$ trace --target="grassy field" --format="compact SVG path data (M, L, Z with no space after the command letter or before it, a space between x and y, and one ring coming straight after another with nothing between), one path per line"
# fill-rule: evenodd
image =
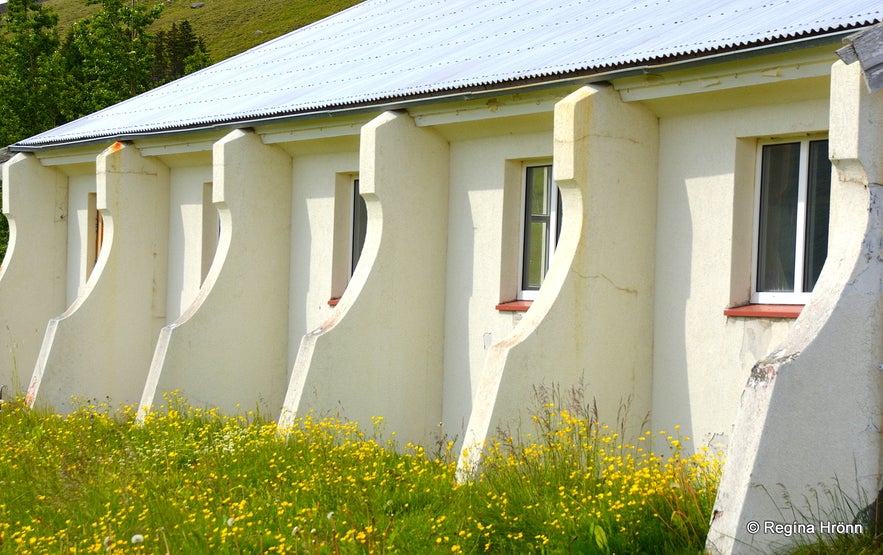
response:
M174 21L189 20L195 33L205 39L211 57L216 62L357 4L359 0L267 0L253 1L231 0L147 0L152 4L164 4L163 16L154 25L153 30L168 28ZM49 0L45 3L59 14L59 26L63 33L77 20L87 16L96 10L97 6L87 6L83 0ZM201 4L199 8L190 7ZM141 3L146 0L136 0Z
M26 409L20 401L9 402L0 409L0 553L622 553L701 553L721 465L717 456L703 451L693 456L683 455L685 438L663 432L642 435L633 445L624 443L619 433L598 424L586 411L547 404L536 411L532 433L524 443L505 437L489 443L483 469L468 481L458 481L451 443L443 439L428 448L398 444L379 416L366 430L337 418L303 415L292 428L283 430L251 413L232 417L192 407L178 397L168 397L166 403L149 414L144 425L136 425L133 409L88 405L67 416ZM655 435L667 448L657 456L645 447Z

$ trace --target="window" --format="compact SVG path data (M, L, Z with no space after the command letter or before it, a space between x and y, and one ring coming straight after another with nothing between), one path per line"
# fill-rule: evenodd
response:
M524 176L522 224L521 237L519 287L518 300L533 300L544 279L554 252L560 229L561 200L552 178L552 165L530 165L525 167Z
M218 244L218 240L220 235L220 220L218 212L213 203L213 184L209 182L203 184L202 221L201 248L201 281L204 281L207 275L215 256Z
M831 165L828 156L828 140L807 140L760 144L757 168L754 256L751 302L767 304L805 304L817 280L827 255Z
M88 221L86 258L87 278L93 271L102 247L104 238L104 221L100 211L97 207L97 193L88 193L87 202Z
M342 173L336 175L334 219L334 240L333 244L331 297L329 304L336 305L347 286L361 256L365 241L367 226L367 206L360 193L358 176L351 173Z
M351 257L351 273L355 271L356 266L359 260L365 241L367 225L367 209L365 200L361 196L359 190L359 178L353 180L352 228Z

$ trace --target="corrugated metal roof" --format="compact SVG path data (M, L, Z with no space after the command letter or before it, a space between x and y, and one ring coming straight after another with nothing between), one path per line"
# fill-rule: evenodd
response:
M175 130L351 107L402 98L583 73L587 74L688 56L697 57L710 53L860 27L881 21L883 5L876 0L591 0L370 0L159 88L16 144L23 148Z

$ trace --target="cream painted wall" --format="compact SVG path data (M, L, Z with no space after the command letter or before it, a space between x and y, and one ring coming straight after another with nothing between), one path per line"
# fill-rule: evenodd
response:
M508 180L514 180L514 193L520 198L522 183L523 162L529 160L543 160L551 163L553 142L550 116L547 132L514 133L512 125L498 124L498 135L484 138L459 140L451 144L449 209L445 318L443 413L444 431L451 437L463 437L489 345L509 335L523 313L501 312L494 307L500 302L514 300L517 266L510 264L505 270L502 256L505 250L517 260L519 244L518 229L504 230L504 189ZM507 219L517 221L520 217L521 203L512 203ZM501 286L502 281L512 283L512 287ZM502 273L509 274L504 281Z
M679 424L683 434L693 437L698 446L711 440L717 434L730 435L740 395L752 364L767 354L788 332L794 320L726 318L723 309L747 303L750 286L755 139L827 130L828 126L827 98L796 103L665 117L660 120L660 140L654 352L652 427L665 430ZM689 99L684 99L685 109L689 109Z
M206 200L211 204L211 199L205 198L207 184L212 183L211 166L172 168L170 174L169 237L167 322L173 322L187 309L196 297L203 281L203 251L204 231L214 227L214 234L217 235L217 224L206 226L203 220L206 213ZM212 206L209 213L213 221L217 222L216 209ZM206 241L216 244L216 238L206 237Z
M35 249L65 266L58 288L67 299L40 323L72 305L63 318L53 319L41 362L52 401L61 405L75 389L124 397L143 385L144 364L123 375L114 369L130 342L155 348L142 406L158 402L160 392L180 388L197 404L277 410L288 387L285 415L312 408L338 412L367 424L371 416L387 416L387 429L413 440L464 437L469 420L476 417L474 440L530 410L533 385L587 380L587 396L598 398L608 422L625 396L633 395L636 419L649 409L654 430L678 425L699 444L730 435L749 370L794 331L794 320L726 318L722 310L747 301L751 260L756 139L826 131L829 99L817 93L819 75L808 88L779 103L776 94L800 88L800 83L753 87L748 95L705 96L700 104L691 96L622 102L617 91L601 86L581 90L559 104L554 140L551 108L482 100L422 109L421 114L386 113L364 127L361 149L354 133L364 121L314 129L284 124L256 133L236 130L215 145L213 167L180 154L165 180L163 166L152 155L127 162L157 168L159 177L147 178L139 170L120 178L120 189L142 181L170 192L156 218L146 212L117 230L141 237L168 217L168 251L157 264L115 262L99 280L89 281L89 195L96 191L96 175L78 173L69 177L45 167L17 166L24 184L54 183L22 206L27 211L50 201L68 213L66 224L42 214L41 226L52 229ZM568 259L554 263L551 279L529 313L499 312L494 305L514 298L522 161L546 161L553 155L556 177L566 182L566 214L580 214L561 237ZM359 171L370 207L369 247L352 285L336 308L327 305L340 282L335 263L348 241L348 181ZM223 225L219 254L204 286L205 184L211 182ZM0 275L0 303L12 303L27 274L12 279L17 254ZM145 273L167 290L153 307L151 294L127 290L131 276ZM157 343L155 326L114 326L132 317L158 317L164 327ZM16 311L36 315L22 296ZM15 347L16 356L33 357L26 347ZM152 152L173 151L156 142Z
M444 325L444 293L428 294L445 274L446 257L449 154L448 142L432 130L418 128L411 117L399 111L382 114L362 128L360 151L360 187L367 204L368 228L361 260L340 302L327 320L303 337L291 376L280 422L284 428L294 415L314 408L321 414L336 413L367 426L373 416L385 417L385 429L411 441L431 442L441 419Z
M835 170L831 188L831 219L828 258L808 305L781 343L754 366L743 391L730 452L718 492L706 548L709 553L744 554L785 550L801 537L766 533L763 527L751 534L746 524L789 519L791 504L819 521L852 522L855 512L872 507L879 494L881 479L881 362L883 358L883 141L883 91L869 92L858 63L849 66L837 61L832 69L830 155ZM824 493L831 490L839 501Z
M8 386L10 395L22 394L26 389L36 361L48 320L61 313L66 305L66 281L68 218L68 178L59 170L42 166L34 155L19 154L2 166L3 198L2 206L10 225L10 243L0 269L0 384Z
M70 177L69 186L69 196L67 244L67 306L71 305L83 291L84 287L95 260L89 260L89 242L90 220L95 217L89 211L90 205L89 195L96 195L95 175L87 176L79 175Z
M178 389L183 390L193 404L219 407L228 412L258 408L266 414L275 414L281 405L286 376L291 176L292 160L281 148L265 144L251 131L235 130L213 145L213 202L220 214L221 230L216 256L197 297L177 320L161 329L141 397L140 410L148 410L153 404L162 402L162 393Z
M740 396L751 366L781 340L793 325L793 320L728 318L722 313L726 307L747 303L750 283L755 139L827 130L828 107L826 98L789 104L666 117L660 120L659 192L658 211L653 396L652 427L665 430L679 424L683 433L702 445L718 434L729 436Z
M633 434L650 407L654 247L658 139L657 118L643 106L623 103L612 87L590 86L576 91L555 105L554 156L554 177L561 191L563 219L559 242L538 296L512 333L493 344L485 361L463 445L471 450L460 459L460 470L469 471L476 467L482 443L501 428L517 433L515 418L527 422L534 406L533 385L559 386L566 396L569 387L585 386L585 402L597 401L601 420L615 425L621 403L630 407L629 418L621 424ZM628 160L630 164L615 164L616 160Z
M328 318L335 308L327 303L333 297L332 288L335 249L349 250L349 237L351 233L351 177L358 175L359 163L358 149L352 149L350 141L329 144L325 141L330 153L295 154L291 205L291 266L289 314L289 369L293 366L301 338ZM336 208L341 208L343 218L335 225ZM297 153L297 146L293 145L289 150ZM348 273L344 267L344 276L348 281ZM337 201L346 206L336 207ZM336 197L337 188L342 188Z
M168 168L156 159L142 157L139 150L131 145L116 143L99 155L96 166L97 186L97 205L104 217L104 243L95 266L78 297L63 314L49 321L28 391L29 400L47 404L62 411L72 408L72 397L83 399L108 399L112 402L132 403L139 398L159 328L165 321L168 225ZM83 241L82 237L69 248L75 251ZM83 209L82 196L73 205Z

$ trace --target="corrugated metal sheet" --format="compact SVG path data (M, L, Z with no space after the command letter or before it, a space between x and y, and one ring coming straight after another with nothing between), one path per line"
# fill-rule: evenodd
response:
M613 68L642 65L675 57L691 56L864 26L881 21L883 5L876 0L567 0L370 0L198 72L119 104L19 143L21 148L124 136L335 109L398 98L496 85L519 80L604 71Z

